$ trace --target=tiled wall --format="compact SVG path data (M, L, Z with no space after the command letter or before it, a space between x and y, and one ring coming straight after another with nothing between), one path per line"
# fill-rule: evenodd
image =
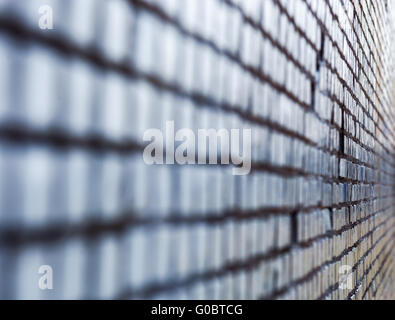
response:
M393 87L394 61L392 1L379 0L0 0L0 298L71 299L93 298L244 299L374 299L394 297L394 234L395 120ZM239 128L252 129L252 172L245 176L233 176L229 166L148 166L142 161L143 133L150 128L163 128L168 120L174 121L176 128ZM50 5L53 10L54 30L41 30L38 25L40 5ZM38 285L40 265L50 265L53 270L53 290L41 290ZM350 271L351 284L340 284L342 271Z

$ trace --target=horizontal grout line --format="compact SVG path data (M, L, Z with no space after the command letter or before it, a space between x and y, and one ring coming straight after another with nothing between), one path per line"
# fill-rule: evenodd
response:
M325 207L321 205L306 207L287 207L263 208L256 210L243 210L239 209L227 210L221 213L206 213L203 215L188 216L180 214L174 214L164 218L154 217L140 217L135 214L129 213L125 213L120 216L110 220L100 219L92 219L85 222L72 224L66 221L55 223L49 226L25 228L17 226L0 227L0 247L10 247L31 246L39 244L53 244L71 238L93 239L105 235L121 235L132 228L145 227L153 227L167 225L181 226L185 225L189 226L202 224L206 226L215 226L230 221L249 221L253 219L263 219L272 215L287 215L297 212L308 212L316 210L320 210L340 208L346 208L367 202L367 200L363 200ZM390 209L391 207L380 209L380 210L367 217L368 218ZM330 233L325 235L321 235L320 239L333 235Z

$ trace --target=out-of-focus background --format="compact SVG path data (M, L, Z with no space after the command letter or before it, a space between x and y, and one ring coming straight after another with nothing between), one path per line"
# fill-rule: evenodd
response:
M376 0L0 0L0 299L388 299L394 297L394 188L395 166L394 57L393 1ZM252 172L247 176L233 176L231 166L187 165L148 165L143 162L144 132L152 128L164 129L166 121L174 121L176 128L252 129Z

